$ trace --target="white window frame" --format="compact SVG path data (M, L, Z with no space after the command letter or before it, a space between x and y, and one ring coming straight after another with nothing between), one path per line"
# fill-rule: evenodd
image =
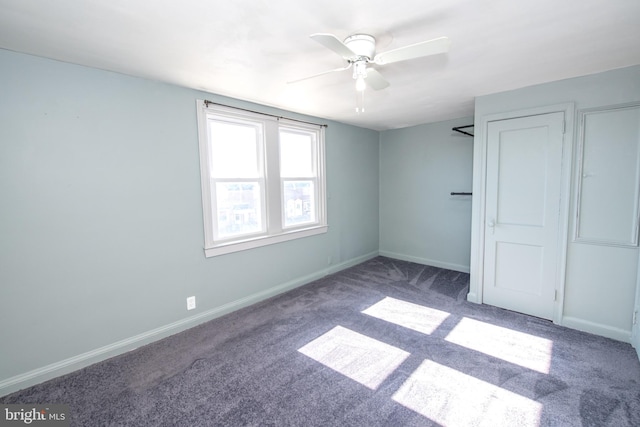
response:
M286 181L311 181L314 186L314 192L320 187L318 176L320 176L319 170L322 164L318 146L322 135L318 131L318 126L303 124L305 123L293 122L285 119L281 119L279 129L292 133L296 133L304 135L312 134L312 176L296 176L280 177L281 207L281 222L283 230L292 230L306 227L310 223L286 226L286 208L284 198L284 186ZM316 195L316 199L320 198Z
M311 124L214 104L201 100L197 100L197 113L203 214L205 241L205 257L211 257L320 234L327 232L324 132L324 126ZM222 239L218 237L214 226L217 222L217 212L212 203L215 199L212 184L210 145L208 121L213 118L250 123L260 122L263 130L263 142L259 150L264 163L260 166L262 177L256 179L264 183L263 217L265 232ZM316 197L316 221L295 226L284 227L285 209L283 198L283 180L280 175L279 132L280 128L315 134L315 148L313 158L315 177L305 179L314 181Z

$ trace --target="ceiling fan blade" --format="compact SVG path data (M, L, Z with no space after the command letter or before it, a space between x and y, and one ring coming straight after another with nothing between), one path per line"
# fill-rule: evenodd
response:
M365 81L372 89L376 90L380 90L385 88L389 86L389 82L376 70L372 68L367 68L367 76Z
M356 54L340 40L336 36L332 34L324 33L316 33L309 36L314 40L346 59L356 56Z
M291 84L300 82L306 80L321 76L327 74L340 71L348 70L352 65L350 62L347 66L340 68L333 69L319 73L309 76L291 81L288 81L287 84Z
M380 65L412 59L416 58L448 52L450 41L446 36L438 38L413 44L381 53L376 55L373 62Z

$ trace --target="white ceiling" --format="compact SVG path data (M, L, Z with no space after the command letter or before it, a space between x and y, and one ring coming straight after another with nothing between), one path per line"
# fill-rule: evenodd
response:
M374 129L383 130L473 115L474 97L550 81L640 64L640 0L192 0L0 0L0 47L26 53L157 80ZM355 32L368 33L377 38L379 52L446 35L452 42L449 53L376 67L392 85L382 91L365 91L365 113L357 114L354 82L348 70L293 84L289 81L345 65L340 57L309 38L310 33L334 33L340 40Z

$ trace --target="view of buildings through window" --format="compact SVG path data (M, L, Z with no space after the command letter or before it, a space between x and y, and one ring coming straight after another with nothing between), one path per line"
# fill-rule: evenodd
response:
M249 234L262 231L261 208L261 192L260 187L255 183L231 182L229 183L218 183L216 187L218 220L217 222L218 234L221 237L225 237L242 234Z
M263 242L268 238L286 234L294 239L296 232L311 235L326 231L324 176L324 133L321 126L308 124L220 107L211 107L202 102L199 116L203 175L203 199L206 245L210 249L253 240Z
M289 226L302 223L315 222L314 195L313 183L306 181L290 181L285 183L284 188L285 212L285 226Z

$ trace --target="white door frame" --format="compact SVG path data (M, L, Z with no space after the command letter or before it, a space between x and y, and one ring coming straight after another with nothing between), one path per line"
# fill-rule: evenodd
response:
M572 168L574 162L573 143L575 103L566 103L535 108L499 113L490 114L482 117L476 127L479 131L474 139L473 176L472 217L471 255L470 262L470 289L466 299L471 302L478 303L483 303L483 293L485 230L485 214L487 147L488 142L487 131L489 122L557 112L563 112L565 122L562 152L561 189L561 196L559 214L559 227L561 231L558 237L558 268L555 287L557 291L557 297L554 309L553 322L561 325L563 310L566 262L566 257L568 244L570 203Z
M630 340L631 345L635 348L637 355L640 360L640 262L638 265L638 270L636 282L636 287L635 300L632 317L632 326Z

